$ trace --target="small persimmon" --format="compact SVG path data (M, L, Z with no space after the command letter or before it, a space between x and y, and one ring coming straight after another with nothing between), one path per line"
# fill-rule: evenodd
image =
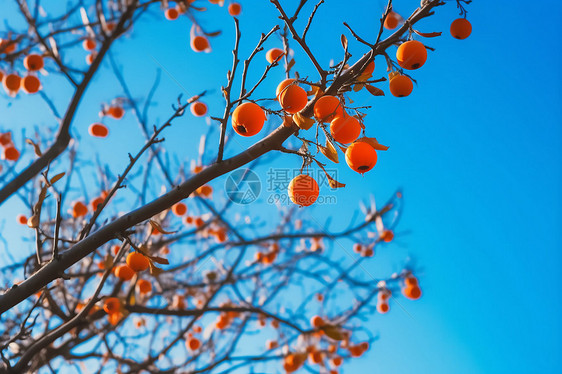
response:
M404 279L405 285L408 287L413 287L418 286L418 281L416 277L412 275L410 275Z
M315 328L319 328L325 325L325 322L323 318L317 315L316 315L312 317L310 321L312 327L313 326Z
M343 361L342 357L336 356L331 359L331 364L336 367L342 366L341 365Z
M312 364L320 364L323 360L323 355L321 351L312 351L314 352L310 352L308 356L309 362Z
M321 122L331 122L335 117L343 115L343 105L337 97L329 95L326 95L319 98L316 102L314 106L314 115L317 120Z
M41 85L40 81L37 76L32 75L28 75L21 79L21 88L25 93L30 94L36 93L41 89Z
M191 112L194 116L199 117L204 116L207 112L208 109L206 104L198 101L191 104L190 109Z
M414 70L419 68L424 65L427 59L427 51L425 46L421 42L414 40L410 40L400 45L397 50L396 55L397 61L399 65L403 68L410 70Z
M96 39L87 38L89 39L85 39L82 44L84 50L89 51L91 51L95 49L97 44L95 40Z
M72 204L72 216L75 218L79 217L84 216L88 213L88 209L86 205L81 201L74 201Z
M168 20L175 20L178 18L179 14L179 12L176 7L174 7L166 9L165 14L165 18Z
M44 66L44 61L42 56L38 54L31 54L27 56L24 59L23 63L25 68L29 71L36 71L41 70Z
M471 23L467 20L463 18L460 18L453 21L450 27L450 32L452 36L460 40L468 38L470 36L472 29Z
M240 14L241 12L241 6L240 4L236 2L232 2L228 7L228 11L231 16L236 16Z
M115 119L121 119L124 115L124 110L122 107L118 106L112 106L108 108L107 113L107 114Z
M93 123L88 129L88 131L91 136L104 138L108 136L109 131L107 127L103 124L99 123Z
M144 255L138 252L135 251L130 253L129 254L126 259L127 264L133 271L138 272L143 271L149 268L150 264L149 259Z
M383 25L385 29L391 30L395 29L398 25L400 20L400 17L396 12L392 11L390 11L385 20Z
M89 65L91 65L93 62L96 56L96 54L92 52L93 53L88 54L85 59L86 63Z
M6 75L3 78L3 85L6 92L11 95L15 95L19 90L21 85L21 79L19 75L15 73L10 74Z
M353 142L347 149L345 155L346 161L349 167L353 170L357 172L362 174L372 169L376 165L377 161L377 155L376 151L372 146L365 142Z
M191 40L190 44L192 49L196 52L202 52L208 50L210 47L209 40L204 36L194 36Z
M361 357L364 352L361 346L359 345L353 345L355 346L350 346L348 349L350 353L351 357Z
M151 292L152 290L152 285L149 281L144 279L141 279L137 282L136 287L136 288L140 295L141 294L147 294Z
M386 302L378 302L376 307L378 312L382 314L384 314L388 312L389 310L389 304Z
M391 78L389 82L389 89L393 96L398 97L405 97L411 94L413 90L413 82L409 77L404 75L398 74Z
M317 199L319 195L319 187L317 183L314 179L308 175L300 174L291 180L288 187L288 195L292 202L298 205L303 206L309 206L313 204Z
M12 161L16 161L18 160L20 156L20 152L13 145L9 145L3 149L1 158L5 160Z
M8 54L12 53L16 50L17 46L17 44L15 41L7 40L0 39L0 53L3 53Z
M266 54L266 60L271 64L278 60L284 55L284 51L281 49L277 48L273 48L269 50L268 50Z
M247 102L238 106L234 111L232 115L232 126L237 133L243 136L253 136L260 132L263 127L266 117L264 110L258 105L252 102Z
M186 345L187 349L191 351L195 351L200 348L201 344L200 340L196 338L192 337L186 341Z
M182 202L178 202L172 206L172 212L177 216L182 216L186 214L187 212L187 206L186 204Z
M106 200L102 197L100 196L95 198L90 202L90 205L91 209L94 213L96 211L98 206Z
M360 123L358 119L353 116L348 115L344 112L344 116L339 116L335 118L331 121L330 130L332 136L336 141L344 144L348 144L353 142L360 136L362 128Z
M380 238L380 239L387 243L391 242L393 240L394 236L394 235L393 231L389 230L385 230L381 233Z
M407 286L402 289L402 292L405 297L409 299L415 300L420 298L421 296L421 290L419 286L415 285L416 286Z
M25 215L21 214L19 214L16 218L18 223L22 225L27 225L27 221L28 219Z
M117 265L114 269L114 275L118 278L124 281L128 281L132 279L135 274L135 271L125 264L119 264L121 265Z
M103 306L103 310L108 314L120 313L121 309L121 301L119 298L115 297L109 297L105 299Z
M305 90L301 87L296 84L296 80L292 79L286 79L278 85L276 92L276 96L281 106L287 113L294 114L298 112L303 109L306 105L308 101L307 94Z

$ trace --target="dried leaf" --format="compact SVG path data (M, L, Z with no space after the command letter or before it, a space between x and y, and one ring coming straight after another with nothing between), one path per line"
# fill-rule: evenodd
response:
M339 341L343 340L348 336L341 329L341 328L334 326L330 325L326 325L321 327L321 328L327 336L334 340Z
M149 261L150 269L150 274L154 276L157 276L164 272L164 270L155 266L153 262L151 261Z
M51 186L52 185L61 179L65 174L65 172L61 172L63 173L60 173L51 178L49 182L50 182Z
M365 87L365 84L359 83L354 85L353 90L354 92L358 92L359 91Z
M315 122L313 119L305 117L299 113L297 113L293 115L293 120L297 126L301 129L306 130L310 129Z
M356 142L365 142L370 145L375 149L377 150L384 151L388 150L389 146L385 146L379 143L378 142L376 138L363 137L361 138L356 140Z
M370 93L375 96L383 96L385 95L383 90L373 86L367 84L366 87L369 92Z
M288 70L290 70L295 64L295 60L293 59L291 59L288 64L287 69Z
M320 146L320 149L323 154L329 159L335 163L339 163L339 160L337 152L335 148L331 142L327 140L326 142L326 146Z
M39 217L36 215L32 215L27 221L27 223L28 227L33 228L37 228L39 225Z
M293 123L294 123L292 117L290 116L285 116L283 119L283 124L284 126L289 128L292 127Z
M42 153L38 144L37 144L30 139L26 139L26 143L32 145L34 147L34 151L36 155L36 156L41 157L42 155Z
M348 47L348 41L345 35L342 34L341 37L341 42L344 49L345 50L347 51Z
M165 258L164 258L157 256L147 256L150 260L159 264L163 264L168 265L169 263L169 261Z
M211 33L206 33L206 36L213 37L219 36L221 33L221 32L219 29L218 31L210 32Z
M167 231L163 229L161 225L157 222L153 220L149 220L149 222L153 229L155 229L162 234L173 234L177 232L178 231Z
M424 37L432 38L433 37L437 37L441 35L442 33L443 32L439 32L423 33L416 30L412 30L418 35Z
M329 183L330 187L334 189L341 188L342 188L346 186L347 185L340 182L339 182L326 173Z

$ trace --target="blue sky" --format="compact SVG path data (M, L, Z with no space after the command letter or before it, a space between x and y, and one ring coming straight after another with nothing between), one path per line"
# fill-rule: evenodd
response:
M390 146L390 151L380 154L376 169L362 177L339 164L337 178L348 186L335 192L322 187L322 193L336 195L338 206L320 206L306 213L313 221L322 222L337 209L331 227L346 227L361 196L365 200L373 193L381 204L399 187L403 189L405 206L395 242L383 250L366 265L369 271L380 276L399 269L410 256L419 270L423 297L417 302L399 300L407 312L392 304L392 314L373 316L368 326L381 337L367 356L351 364L344 372L405 373L500 373L559 372L562 368L560 277L562 239L559 228L562 223L561 108L560 2L544 1L540 7L519 1L475 2L467 7L474 32L467 40L459 41L449 35L448 26L458 16L453 2L437 10L437 15L418 24L420 32L443 31L443 36L423 41L436 49L422 68L412 73L418 83L410 97L399 99L389 96L375 98L363 92L353 97L357 105L373 105L366 120L367 134ZM223 9L212 8L199 18L211 30L218 23L224 34L212 40L212 54L196 54L188 48L188 21L165 22L158 12L143 19L129 39L119 42L115 55L120 62L136 96L145 96L160 65L165 67L152 122L167 118L169 105L184 88L187 96L215 87L207 101L212 115L223 115L219 88L225 81L225 71L230 68L233 27ZM340 34L347 32L341 23L345 19L362 37L374 39L383 2L360 1L365 12L328 0L320 9L308 38L323 65L341 56ZM111 137L103 144L86 137L87 126L96 119L100 101L108 100L105 89L116 83L109 78L96 78L81 106L72 132L83 139L82 152L100 150L100 160L111 163L116 171L126 162L126 151L137 148L142 140L130 116L120 123L110 122ZM243 12L240 18L243 40L241 52L247 54L257 42L259 33L268 31L277 20L270 2L242 1ZM48 117L34 117L25 111L30 103L45 109L39 98L20 98L9 108L5 98L0 99L1 127L53 126ZM185 116L166 135L168 147L195 156L199 138L191 134L206 131L205 120ZM0 227L19 235L25 232L10 219L23 208L16 198L1 206ZM317 78L298 47L293 45L298 72ZM276 166L299 167L300 160L286 155L269 159ZM403 15L411 13L419 1L395 0L395 10ZM259 93L269 97L283 74L278 69ZM230 144L227 155L236 154L256 139L237 139ZM360 57L363 48L347 33L354 58ZM385 60L377 58L374 76L385 76ZM65 96L69 90L62 85L53 93L56 101ZM257 61L255 77L263 69L266 61ZM280 46L280 40L273 38L265 47ZM389 94L384 83L379 86Z

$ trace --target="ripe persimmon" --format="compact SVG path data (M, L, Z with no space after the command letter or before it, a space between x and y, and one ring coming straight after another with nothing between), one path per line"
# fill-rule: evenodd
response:
M323 355L321 351L312 351L314 352L310 352L308 356L309 362L313 364L320 364L323 360Z
M95 198L90 202L90 205L91 209L94 213L97 209L98 205L104 202L105 198L104 198L100 196Z
M72 214L74 218L84 216L87 214L88 210L87 206L81 201L74 201L72 204Z
M91 51L95 49L97 44L95 40L96 39L87 38L89 39L85 39L82 44L84 50L89 51Z
M44 65L44 61L42 56L38 54L31 54L27 56L24 59L23 63L25 68L29 71L37 71L42 69Z
M383 301L379 302L378 302L376 306L378 312L382 314L384 314L388 312L389 310L389 304L386 302L381 302Z
M332 136L336 141L344 144L348 144L354 142L358 138L361 133L362 128L360 122L354 117L349 115L344 112L343 116L339 116L335 118L331 121L330 130Z
M453 21L450 27L450 32L452 36L458 39L465 39L469 37L471 33L472 29L471 23L467 20L463 18L460 18Z
M19 91L21 83L21 79L19 75L15 73L10 74L6 75L3 78L3 85L6 92L11 95L14 95Z
M421 296L421 290L419 286L415 285L416 286L407 286L402 289L402 292L405 297L409 299L415 300L420 298Z
M152 290L152 285L149 281L144 279L141 279L137 282L136 287L136 288L140 295L141 294L147 294L151 292Z
M107 314L109 314L120 313L121 309L121 301L119 298L115 297L109 297L104 300L103 309Z
M346 161L349 167L353 170L362 174L372 169L376 165L377 161L377 155L376 151L372 146L365 142L358 141L351 144L347 149L345 155Z
M135 271L125 264L119 264L121 265L117 265L114 269L114 275L118 278L124 281L128 281L132 279L135 274Z
M186 204L182 202L178 202L172 206L172 212L177 216L182 216L186 214L187 212L187 208Z
M149 259L144 255L138 252L135 251L130 253L129 254L126 259L127 264L133 271L138 272L146 270L150 266Z
M319 328L324 325L325 325L325 322L323 318L317 315L316 315L312 317L310 321L312 327L313 326L315 328Z
M366 77L370 77L374 71L375 65L374 61L370 61L372 62L369 62L363 71L361 75L361 76Z
M101 138L107 137L109 132L107 127L103 124L99 123L93 123L88 129L88 131L91 136L98 137L103 137Z
M247 102L238 106L234 111L232 115L232 126L237 133L243 136L253 136L260 132L263 127L266 118L264 110L258 105L252 102Z
M27 223L28 218L24 215L23 214L19 214L16 218L19 224L24 225L28 224Z
M201 343L199 339L193 337L187 340L186 341L186 346L188 350L192 351L196 351L201 345Z
M360 357L364 352L361 346L359 345L353 345L355 346L350 346L348 349L350 353L351 357Z
M231 16L236 16L240 14L241 12L241 6L240 4L236 2L232 2L228 7L228 11Z
M165 18L168 20L175 20L178 18L179 14L179 12L176 7L172 7L174 8L170 8L166 9L165 14Z
M410 40L400 45L397 50L396 55L397 61L399 65L403 68L410 70L414 70L419 68L424 65L427 59L427 51L425 47L421 42L414 40Z
M333 358L332 357L331 364L336 367L337 367L341 365L343 361L343 359L341 357L337 356Z
M11 132L8 132L4 133L0 133L0 145L4 147L11 144L12 142L12 137Z
M30 94L36 93L40 90L41 86L40 80L35 76L33 75L28 75L21 79L21 88L25 93Z
M276 97L279 102L281 106L287 113L294 114L298 112L304 108L308 102L307 93L302 87L298 86L295 79L286 79L279 84L276 91Z
M194 36L191 40L190 44L192 49L196 52L202 52L208 50L210 46L209 41L205 36Z
M17 47L17 43L14 41L2 39L0 39L0 53L2 53L9 54L14 52Z
M88 65L91 65L93 62L96 56L96 54L95 53L91 53L86 56L85 60Z
M207 106L205 103L197 101L197 102L192 103L190 107L191 112L194 116L199 117L204 116L207 112Z
M124 115L124 110L122 107L118 106L110 106L107 111L107 114L115 119L121 119Z
M301 174L292 179L288 187L288 195L292 202L298 205L303 206L309 206L313 204L317 199L319 195L319 187L317 183L313 178L308 175Z
M391 93L396 97L405 97L410 95L413 89L413 83L409 77L404 75L399 74L392 77L389 82L389 88Z
M12 145L6 146L8 147L3 148L2 155L2 159L12 161L16 161L18 160L20 156L20 152Z
M416 277L412 275L410 275L404 279L405 285L411 287L418 286L418 281Z
M398 25L400 18L400 17L396 12L392 11L387 15L383 27L389 30L395 29Z
M343 106L338 98L330 95L326 95L319 98L316 102L314 106L314 115L317 120L321 122L331 122L334 118L343 114Z
M269 50L268 50L266 54L266 60L271 64L276 61L278 60L284 55L284 51L281 49L277 48L273 48Z
M380 239L388 243L392 241L394 237L394 233L390 230L384 230L380 235Z

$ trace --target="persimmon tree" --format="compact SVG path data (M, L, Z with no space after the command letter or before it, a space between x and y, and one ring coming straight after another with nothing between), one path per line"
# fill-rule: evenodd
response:
M418 31L417 22L432 15L441 5L457 6L461 16L450 25L451 35L462 40L472 32L464 8L470 1L425 0L409 14L397 14L390 0L380 15L380 26L373 38L355 33L352 23L343 22L347 30L330 66L321 63L308 36L320 8L334 4L302 0L291 5L272 0L269 5L278 13L279 23L262 32L252 52L243 56L241 50L244 3L196 0L170 2L151 0L103 1L70 0L63 11L45 2L14 0L24 26L1 30L0 75L5 92L0 99L4 104L38 94L45 104L34 112L57 123L56 129L36 129L30 137L11 131L8 123L0 123L2 154L0 181L0 204L15 198L28 208L15 218L29 229L23 241L4 240L0 303L0 340L1 372L190 372L245 372L259 365L278 371L335 373L348 361L363 355L376 340L361 322L376 312L384 314L397 298L418 299L422 294L413 268L407 267L383 279L366 278L362 263L375 255L375 249L392 241L403 203L399 191L382 206L371 205L363 208L364 220L341 231L327 231L306 220L302 212L313 208L321 192L317 175L325 174L325 181L333 190L346 187L329 172L331 166L346 167L364 175L376 166L379 153L388 149L374 138L369 125L369 108L353 106L353 98L361 89L370 92L373 101L388 91L398 100L414 91L413 74L425 64L430 48L424 41L442 33ZM133 92L112 52L124 44L141 17L155 13L164 23L186 17L192 26L184 46L194 53L211 52L214 39L226 25L211 31L204 28L207 7L223 6L233 18L233 60L224 66L226 81L219 91L213 86L188 99L179 96L164 120L150 124L148 116L157 97L158 78L149 93ZM215 197L224 193L212 181L245 165L255 166L271 153L286 153L295 158L295 175L286 188L290 205L278 204L279 217L261 217L259 211L237 204L231 199L222 204ZM111 135L105 120L119 121L124 115L133 116L145 141L130 151L125 168L89 162L72 136L74 127L87 128L93 142ZM170 162L166 155L166 131L182 117L204 117L210 119L209 133L202 133L200 151L182 150L177 158L198 160L190 165ZM84 125L75 119L94 77L112 75L119 86L108 85L107 102L101 104L100 119ZM72 89L66 101L54 100L49 86L41 83L47 72ZM243 152L228 156L229 139L252 136L256 142ZM334 259L343 239L356 244L347 252L353 261L349 266ZM224 108L208 108L204 99L219 94L224 100ZM21 262L11 254L24 251L31 242L33 249ZM273 82L272 70L284 69L286 80ZM315 75L301 77L296 70L312 66ZM151 182L163 183L165 190L154 193ZM96 176L93 183L83 182L86 170ZM79 50L86 56L80 61L67 57ZM274 38L279 45L266 51L264 45ZM268 63L256 74L259 59ZM271 96L257 96L266 86ZM3 220L11 214L1 207Z

